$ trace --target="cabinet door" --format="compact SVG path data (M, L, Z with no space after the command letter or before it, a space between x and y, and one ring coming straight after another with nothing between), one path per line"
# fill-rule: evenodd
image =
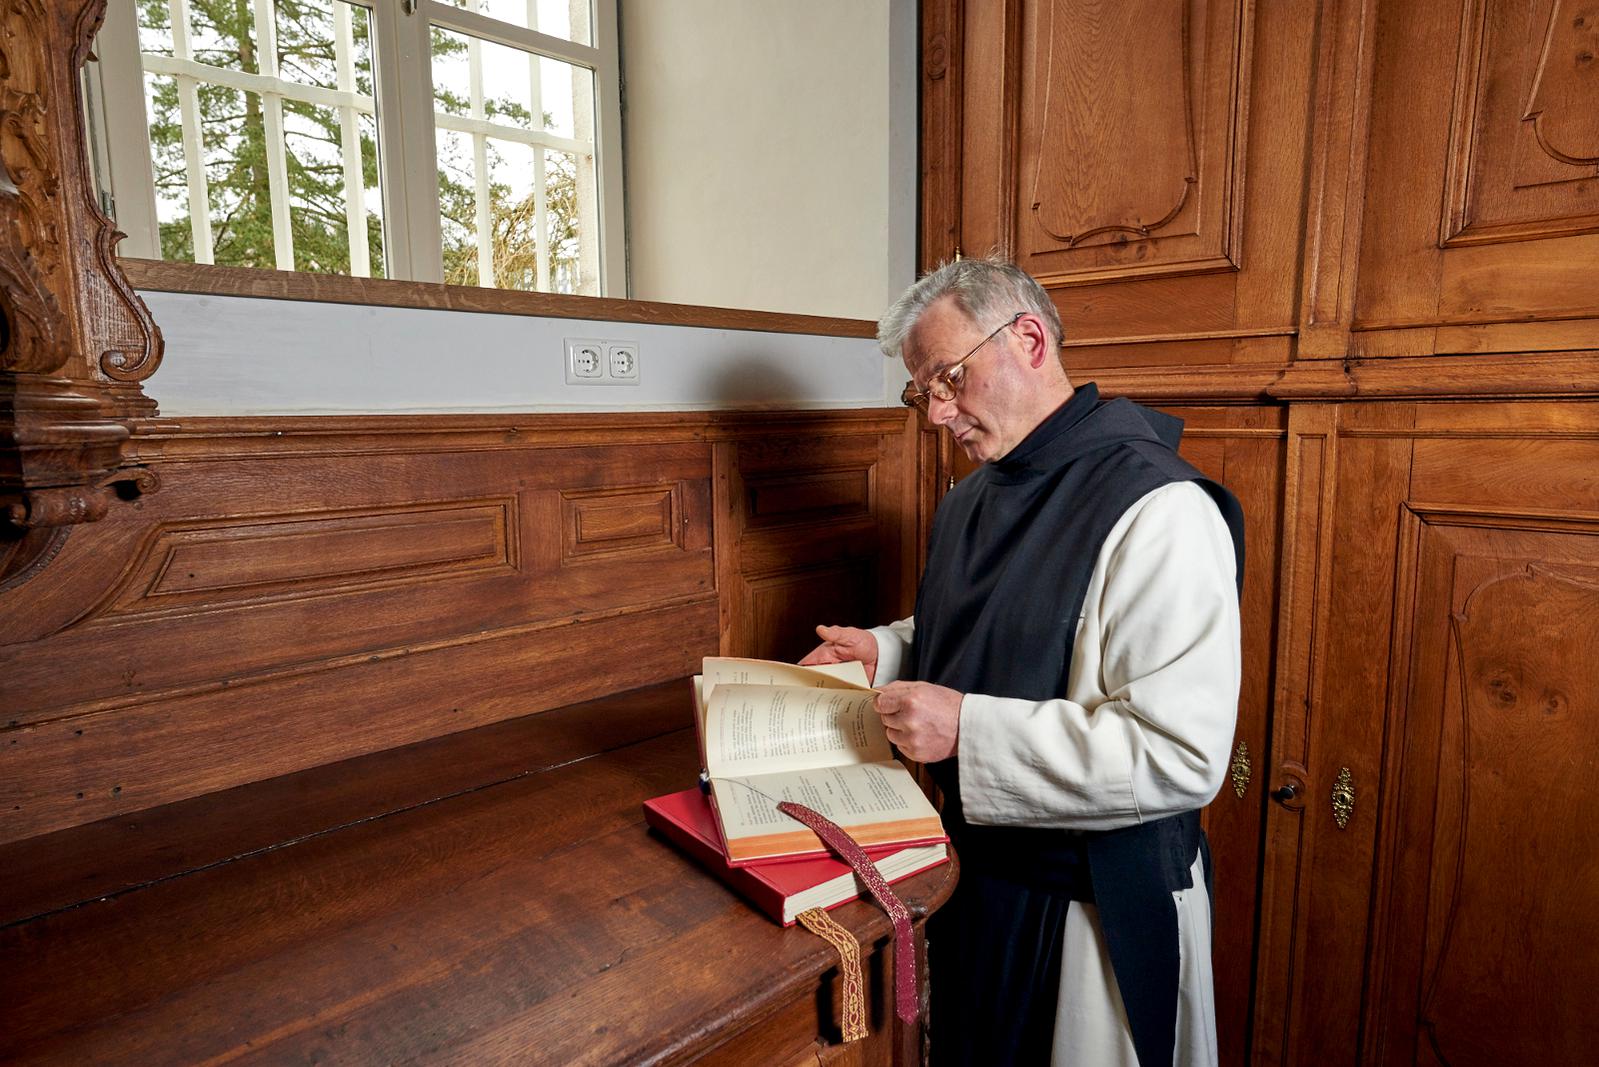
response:
M1584 1062L1598 1037L1584 975L1599 952L1599 925L1591 910L1595 868L1585 828L1599 810L1593 709L1599 702L1599 404L1521 403L1313 406L1296 413L1289 444L1291 514L1303 518L1287 537L1279 703L1273 730L1273 786L1297 780L1299 795L1268 816L1255 1053L1258 1062L1317 1065L1367 1063L1476 1064Z
M1599 7L1567 0L1389 0L1379 6L1364 217L1352 345L1359 354L1373 356L1559 350L1599 347L1599 133Z
M1234 0L1014 0L962 6L963 62L957 241L967 256L999 251L1013 258L1048 288L1065 318L1069 367L1286 361L1295 319L1295 274L1301 213L1307 100L1317 13L1312 2L1260 5Z

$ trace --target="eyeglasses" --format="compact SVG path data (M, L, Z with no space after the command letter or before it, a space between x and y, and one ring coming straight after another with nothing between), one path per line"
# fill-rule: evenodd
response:
M1002 331L1015 324L1027 312L1019 311L989 334L956 363L932 376L926 390L917 391L914 380L907 382L900 399L908 407L916 407L924 412L928 411L931 398L947 402L954 399L963 379L967 362Z

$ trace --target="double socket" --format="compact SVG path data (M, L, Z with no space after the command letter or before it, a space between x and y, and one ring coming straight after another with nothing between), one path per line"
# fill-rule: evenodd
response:
M594 339L566 338L565 343L565 379L568 385L638 385L640 380L639 365L639 345L635 342Z

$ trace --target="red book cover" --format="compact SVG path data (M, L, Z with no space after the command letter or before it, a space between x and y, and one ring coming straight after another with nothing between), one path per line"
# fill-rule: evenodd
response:
M812 907L832 908L861 896L866 891L846 864L832 857L778 861L734 867L729 864L709 801L699 789L693 788L645 801L645 820L717 877L721 878L776 921L791 926L797 913ZM893 883L947 861L947 845L942 844L867 850L887 882Z

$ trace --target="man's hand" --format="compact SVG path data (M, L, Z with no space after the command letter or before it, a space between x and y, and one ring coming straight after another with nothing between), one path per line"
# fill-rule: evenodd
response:
M923 682L894 682L883 687L875 704L889 738L908 758L921 763L937 762L955 755L957 750L961 706L963 694L952 689Z
M803 666L857 661L863 664L869 685L874 681L879 651L876 640L867 630L849 627L838 627L822 625L815 628L817 634L824 642L798 662Z

